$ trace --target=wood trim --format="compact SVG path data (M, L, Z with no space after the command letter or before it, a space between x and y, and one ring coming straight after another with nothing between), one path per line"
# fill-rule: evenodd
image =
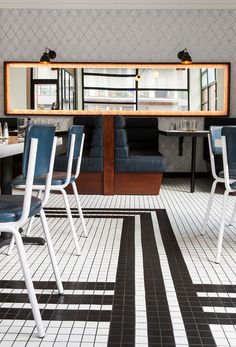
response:
M114 190L114 167L115 163L114 152L114 117L104 117L103 119L104 133L104 181L104 194L107 195L112 195L115 193Z
M126 116L145 117L143 116L174 117L202 117L229 116L229 105L226 101L230 99L230 63L208 63L198 62L187 66L188 69L199 68L204 66L209 68L213 67L225 69L224 83L225 89L224 98L224 111L164 111L159 110L155 111L105 111L101 112L95 111L73 110L38 110L16 109L11 109L10 104L10 90L9 86L10 82L10 67L37 67L41 64L37 62L22 62L6 61L4 64L4 77L5 75L4 84L5 96L4 100L5 110L5 114L10 115L18 115L33 116L37 115L46 116L74 116L95 115L114 116L118 114ZM98 62L90 63L86 62L82 63L80 62L76 63L70 62L55 62L49 64L51 68L87 68L102 68L100 67L109 68L149 68L153 69L156 68L160 69L169 68L183 68L182 63L153 63L147 62L139 63L122 63L118 62L114 63L102 62Z
M163 173L115 173L115 194L127 194L154 195L158 195L160 189Z

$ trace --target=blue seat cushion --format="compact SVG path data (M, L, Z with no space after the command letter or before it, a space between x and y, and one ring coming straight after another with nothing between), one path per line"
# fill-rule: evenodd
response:
M66 173L64 172L54 172L53 174L51 186L58 185L63 185L66 181ZM14 186L25 185L25 178L21 175L15 178L12 183ZM42 177L36 177L34 180L34 185L45 185L46 183L46 177L44 176ZM76 176L72 175L70 180L70 184L71 183L75 181L75 177Z
M13 222L18 221L20 218L22 214L22 209L24 197L23 195L1 195L0 198L0 223ZM33 216L40 212L41 208L41 200L36 197L32 197L31 202L29 217Z
M158 151L139 151L141 150L136 151L132 150L134 151L130 151L130 154L128 158L116 158L115 163L115 170L117 173L120 172L150 172L148 173L164 172L166 169L166 158L161 155Z
M232 179L236 179L236 170L229 170L229 178ZM219 177L222 178L224 178L224 171L220 171L219 173Z

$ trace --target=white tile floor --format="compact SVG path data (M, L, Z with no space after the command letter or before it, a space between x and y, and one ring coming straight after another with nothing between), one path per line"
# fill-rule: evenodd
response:
M210 188L210 182L205 179L197 180L196 190L194 194L189 193L189 179L165 179L159 196L80 196L83 209L109 209L139 209L143 211L147 209L166 209L172 227L192 280L193 284L211 285L236 285L236 247L235 226L226 225L221 264L215 264L214 260L216 248L218 227L220 221L222 196L221 191L216 195L206 234L203 238L200 234ZM122 218L106 215L101 218L90 211L86 218L89 235L87 239L83 235L82 227L78 218L74 218L76 225L83 254L79 258L75 253L67 219L58 217L48 219L49 226L61 273L64 282L109 282L114 283L116 279L116 272L119 256L120 244L123 222ZM2 319L0 326L0 346L55 346L79 346L86 347L107 345L110 323L106 321L82 321L44 320L46 335L42 340L38 340L33 320ZM174 331L175 345L179 347L191 345L188 340L179 304L177 299L165 249L163 243L155 213L152 213L153 228L157 244L171 318ZM136 317L135 334L136 345L143 346L148 346L147 317L145 298L145 288L143 280L143 262L140 225L140 217L135 215L135 290L136 298L135 313ZM27 244L26 248L32 276L34 281L54 281L46 248ZM1 267L0 281L24 281L15 248L11 257L6 256L6 248L2 248L0 251ZM236 346L236 324L209 324L217 346ZM77 304L55 304L43 302L39 307L55 309L100 311L105 310L112 311L112 304L83 303ZM114 289L66 289L65 293L69 295L87 295L114 296ZM236 289L228 293L209 291L198 291L198 298L223 298L227 296L233 300L236 295ZM204 307L204 312L222 312L230 315L236 311L236 301L234 307L220 307L216 305ZM29 308L29 303L0 301L0 313L3 308ZM22 294L26 293L25 289L0 287L0 294ZM53 195L50 200L49 207L59 208L63 207L59 195ZM40 222L37 218L32 233L34 237L42 234ZM46 289L36 289L37 294L56 295L56 290ZM229 221L235 197L230 196L227 217L227 224ZM75 207L72 195L70 198L71 206Z

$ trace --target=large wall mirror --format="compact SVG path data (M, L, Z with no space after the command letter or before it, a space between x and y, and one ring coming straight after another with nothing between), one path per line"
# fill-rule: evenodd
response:
M230 72L230 63L213 64L207 63L202 64L196 63L186 66L179 64L169 64L99 63L55 63L45 64L35 63L5 62L4 66L5 84L5 113L9 115L62 115L97 114L153 115L164 116L229 116Z

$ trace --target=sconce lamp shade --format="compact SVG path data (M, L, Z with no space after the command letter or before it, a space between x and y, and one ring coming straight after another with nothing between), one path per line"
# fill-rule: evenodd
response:
M186 48L185 49L179 52L178 53L177 55L179 59L180 59L182 64L190 64L192 63L192 59L188 52Z
M41 55L40 63L46 63L44 64L49 63L50 63L50 59L48 55L48 53L44 52L42 56Z
M49 50L48 55L50 59L55 59L56 57L56 52L49 49L47 50Z
M50 59L55 59L56 56L56 52L51 50L48 48L46 48L45 51L41 57L40 62L40 63L44 63L45 64L50 63Z

